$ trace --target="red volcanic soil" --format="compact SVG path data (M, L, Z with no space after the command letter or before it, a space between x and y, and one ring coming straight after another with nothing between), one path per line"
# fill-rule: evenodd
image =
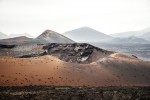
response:
M61 86L121 86L149 86L150 84L150 63L142 61L136 58L115 53L116 54L111 54L110 56L103 58L96 62L94 62L90 64L81 64L69 63L62 61L55 57L49 55L45 56L28 58L15 58L1 57L0 60L0 86L20 86L39 85L43 85L50 86L48 85Z

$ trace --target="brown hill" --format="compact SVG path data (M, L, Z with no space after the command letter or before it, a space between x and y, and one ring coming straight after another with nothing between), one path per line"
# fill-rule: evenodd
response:
M131 56L122 55L122 54L115 53L108 56L90 64L82 64L68 63L60 60L55 57L47 55L47 56L36 57L26 58L11 58L3 57L5 58L0 57L0 86L18 86L39 85L44 85L65 86L121 86L145 86L150 85L150 62L145 62Z

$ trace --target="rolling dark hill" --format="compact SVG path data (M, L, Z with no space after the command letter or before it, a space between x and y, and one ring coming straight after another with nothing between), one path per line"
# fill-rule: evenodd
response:
M22 44L26 43L32 40L32 38L29 38L25 36L22 36L13 38L4 39L0 40L0 44L12 45L16 44L14 45Z

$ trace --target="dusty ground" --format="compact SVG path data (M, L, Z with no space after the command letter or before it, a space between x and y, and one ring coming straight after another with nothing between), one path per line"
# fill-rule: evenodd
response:
M34 99L39 100L150 100L150 87L67 87L41 86L30 86L26 87L0 87L0 100L36 100Z
M43 85L50 86L48 85L63 86L121 86L149 86L150 84L150 64L149 62L145 62L133 57L129 57L121 54L116 53L111 55L96 62L90 63L92 64L81 64L69 63L62 61L55 57L49 55L45 56L29 58L7 58L9 57L0 58L0 86L20 86L39 85Z

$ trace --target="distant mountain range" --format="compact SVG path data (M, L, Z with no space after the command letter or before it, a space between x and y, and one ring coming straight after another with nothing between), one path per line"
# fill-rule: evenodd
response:
M97 42L112 43L120 43L118 44L123 43L150 43L149 41L150 39L150 28L149 28L139 31L124 32L120 33L113 34L110 36L98 31L88 27L80 27L82 28L75 29L64 33L63 35L64 35L69 38L77 42Z
M6 39L8 36L1 32L0 33L0 39Z
M140 36L138 37L140 37L149 41L150 41L150 31L148 32L146 32Z
M150 28L147 28L142 30L136 31L123 32L119 33L111 34L112 37L127 38L128 37L135 36L139 38L142 38L149 41L150 39Z
M11 34L7 37L10 38L19 37L24 36L30 38L35 38L33 36L27 33L23 33L25 34Z
M112 39L112 37L103 33L88 27L80 27L82 28L78 28L67 32L63 33L63 35L77 42L99 42L106 41Z
M31 44L29 43L34 44L38 44L53 43L74 43L74 41L58 33L51 30L45 30L43 33L36 38L28 38L33 36L29 35L30 34L12 34L8 36L6 34L6 37L3 36L5 36L4 34L0 34L1 35L5 38L6 38L8 39L2 39L0 40L0 44L19 44L24 43ZM11 37L11 38L7 38L9 37Z
M115 38L107 42L112 43L127 43L125 44L129 43L131 44L132 43L150 43L150 42L142 38L134 37L136 36L131 36L131 37L117 38Z
M33 38L33 36L29 34L26 33L22 34L13 34L7 35L1 32L0 33L0 39L6 39L11 38L20 37L24 36L29 38Z
M60 34L54 31L50 30L46 30L40 35L36 38L35 38L29 34L25 33L26 34L17 34L5 35L5 34L0 32L0 39L4 39L6 40L2 40L3 42L10 41L8 42L12 41L12 43L15 42L17 42L17 38L19 40L23 38L23 40L22 39L21 43L27 42L29 40L30 40L29 43L43 44L46 43L74 43L74 41L76 42L93 43L91 42L110 43L119 43L117 44L124 43L150 43L150 28L144 29L145 30L135 31L125 32L119 33L108 35L107 35L103 33L88 27L80 27L82 28L73 29L75 30L68 31L62 34ZM22 37L26 37L26 39ZM11 38L9 39L5 39L7 38ZM31 40L31 39L32 38L34 39ZM26 40L24 42L24 39ZM0 42L1 43L1 40Z

